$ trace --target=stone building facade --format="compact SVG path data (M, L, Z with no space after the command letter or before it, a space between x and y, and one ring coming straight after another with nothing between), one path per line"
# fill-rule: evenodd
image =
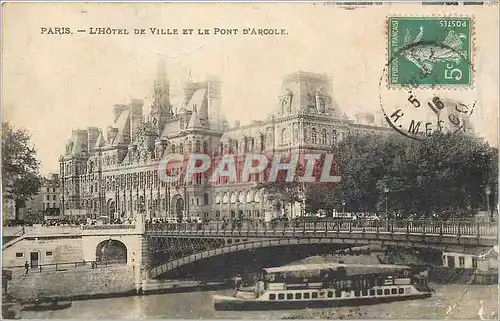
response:
M370 114L359 114L356 121L350 120L333 99L330 81L326 76L307 72L296 72L285 77L276 104L276 111L263 121L257 121L245 126L229 126L221 110L222 96L221 91L222 83L214 78L201 82L187 82L184 87L184 104L174 109L170 101L170 86L164 64L160 63L154 84L153 99L149 115L144 117L142 100L133 100L128 105L115 105L113 124L104 131L95 127L73 131L65 152L60 158L60 173L63 211L65 215L81 215L93 218L101 216L128 218L141 213L148 218L162 217L171 218L182 216L188 219L196 217L215 219L237 217L267 219L277 215L276 207L263 191L253 188L264 178L255 173L247 183L209 182L206 176L201 176L189 182L185 181L170 183L160 180L158 170L161 159L170 154L206 153L216 158L223 154L235 154L294 151L323 153L327 152L347 135L363 132L390 132L380 115Z
M43 177L40 182L40 188L37 194L27 201L24 207L20 209L21 217L25 219L37 213L42 213L45 219L53 219L60 218L61 200L61 181L58 173L50 173L47 177Z

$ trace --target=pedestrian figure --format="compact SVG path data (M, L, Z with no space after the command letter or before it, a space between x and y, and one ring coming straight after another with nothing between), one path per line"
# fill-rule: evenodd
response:
M29 265L28 261L26 261L24 266L25 268L25 274L28 274L29 269Z
M235 288L236 290L241 288L242 286L242 279L239 273L235 279Z

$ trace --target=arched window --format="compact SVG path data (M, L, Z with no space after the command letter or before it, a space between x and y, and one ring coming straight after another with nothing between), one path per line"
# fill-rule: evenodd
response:
M315 128L312 128L311 133L311 140L312 144L317 144L317 132Z
M260 201L260 193L258 192L256 192L254 198L254 202L259 203Z
M248 203L252 202L252 197L253 199L251 191L248 191L246 197L246 202Z
M209 205L209 197L208 193L204 193L203 198L204 202L202 203L205 205Z
M231 202L232 204L236 203L236 194L237 193L233 192L231 194Z
M171 150L174 155L176 152L176 145L174 144L171 145Z
M337 135L337 142L341 142L343 139L343 132L338 132Z
M320 143L324 145L328 144L327 143L327 136L326 129L322 129L321 134L321 141Z
M224 193L223 198L223 203L226 204L228 203L228 193L226 193L228 192Z
M280 144L283 145L288 144L288 131L286 128L281 131L280 140Z
M295 126L294 128L293 137L293 141L296 142L294 143L299 142L299 130L298 126Z
M221 198L220 200L220 195L219 193L215 193L215 202L216 204L220 204Z
M334 145L337 143L337 131L335 130L333 130L332 135L331 144Z

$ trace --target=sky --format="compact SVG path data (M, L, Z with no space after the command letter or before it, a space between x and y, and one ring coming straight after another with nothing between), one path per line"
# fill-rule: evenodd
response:
M145 113L149 107L158 58L165 58L171 87L171 100L175 107L182 103L182 84L191 76L193 80L204 80L207 75L217 75L222 81L223 111L231 124L238 119L243 125L251 120L265 119L268 114L277 110L277 100L283 76L298 70L327 74L332 80L332 94L339 107L350 116L363 111L380 111L379 83L386 61L386 20L389 15L469 15L475 20L474 37L475 83L472 88L439 91L451 98L478 102L471 119L479 134L497 146L498 126L498 8L469 6L452 7L444 6L423 7L419 4L391 4L346 10L333 5L305 3L231 4L92 3L3 3L2 32L2 118L17 127L24 127L31 133L43 173L58 172L58 160L73 129L97 126L104 128L113 123L113 104L128 103L132 98L145 99ZM274 36L242 35L242 28L274 28L287 30L285 35ZM92 35L88 32L90 27L126 28L130 34ZM183 28L209 28L211 35L182 35ZM41 33L42 28L70 28L73 34L55 35ZM179 29L179 35L151 35L149 28ZM238 28L240 33L235 35L213 35L214 28ZM146 35L133 35L133 28L146 28ZM76 29L86 29L87 33L78 33Z

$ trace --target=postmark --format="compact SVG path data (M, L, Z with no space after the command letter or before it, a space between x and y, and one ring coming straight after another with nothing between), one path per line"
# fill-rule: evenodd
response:
M386 88L384 79L387 79L388 71L387 66L384 70L379 83L379 102L387 124L398 133L406 137L417 140L421 140L437 132L457 134L458 133L471 133L474 129L470 120L479 102L470 99L470 92L430 89L417 83L415 78L411 79L409 84L403 86L404 90L393 90Z
M442 85L456 87L464 87L471 86L473 77L471 63L473 43L473 19L469 17L388 17L387 32L388 41L387 52L388 58L387 83L390 88L400 88L410 84L417 84L421 86L430 87Z

